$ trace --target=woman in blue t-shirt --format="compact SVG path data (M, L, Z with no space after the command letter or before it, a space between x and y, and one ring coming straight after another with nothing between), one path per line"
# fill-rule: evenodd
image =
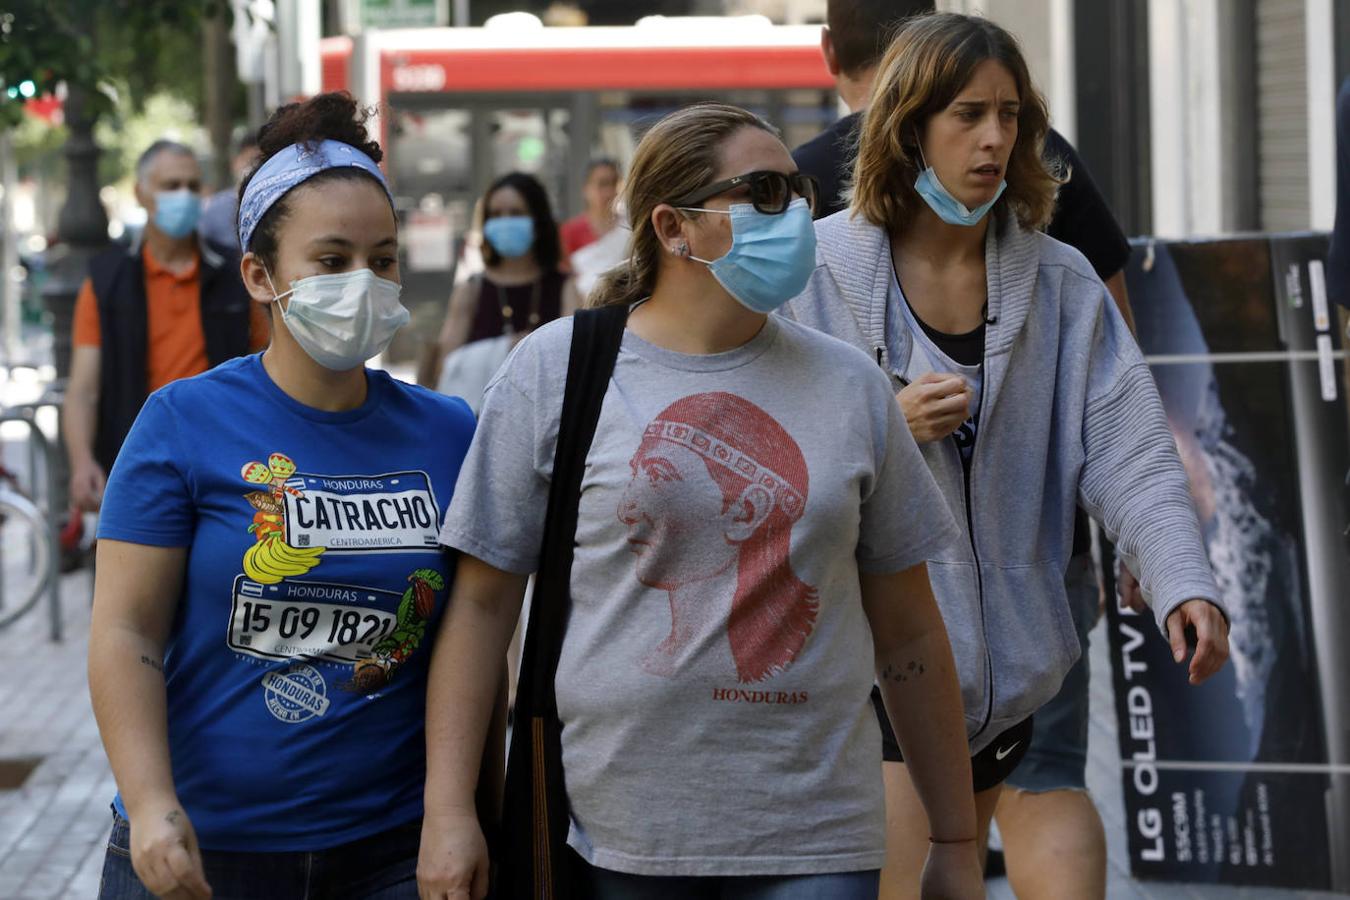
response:
M263 159L241 188L239 222L243 281L253 298L269 308L274 334L268 350L166 387L149 397L111 473L102 514L89 661L92 702L118 789L101 897L414 897L424 773L423 715L429 650L453 575L436 537L475 425L466 405L365 368L409 318L400 301L397 224L389 190L353 99L329 93L279 110L258 135Z

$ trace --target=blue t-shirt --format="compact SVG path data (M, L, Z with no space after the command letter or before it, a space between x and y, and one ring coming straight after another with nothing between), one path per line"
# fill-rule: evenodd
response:
M171 384L151 395L129 435L108 480L98 537L154 546L189 548L186 573L164 659L170 748L175 788L203 847L221 851L306 851L331 847L403 824L422 815L425 686L432 639L448 595L452 571L437 536L475 426L468 405L369 370L367 400L355 410L328 413L305 406L282 392L255 355L231 361L203 375Z

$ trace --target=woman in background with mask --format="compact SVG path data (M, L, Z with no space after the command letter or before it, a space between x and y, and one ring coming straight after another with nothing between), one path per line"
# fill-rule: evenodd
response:
M570 314L579 303L563 270L558 229L545 188L533 175L513 171L496 179L485 192L481 206L482 257L485 271L460 283L453 292L439 341L441 358L466 344L506 335L521 336L561 316Z
M562 223L559 230L563 254L569 261L575 252L593 243L611 231L618 223L615 205L621 181L621 175L618 163L613 159L602 157L591 160L585 170L582 192L585 207L583 211Z
M423 781L423 713L430 646L452 573L435 539L474 426L465 404L397 381L363 364L383 351L409 316L399 301L398 234L389 190L353 99L330 93L279 110L259 133L263 161L241 187L239 221L243 279L253 298L269 307L274 338L268 348L152 394L134 427L110 477L102 515L89 662L93 706L119 790L103 876L102 898L413 897Z
M555 682L580 897L875 899L884 839L877 728L867 697L877 676L934 822L928 884L935 897L983 897L973 835L975 818L951 651L920 559L955 529L876 364L840 342L768 313L802 289L814 263L811 207L817 191L764 121L737 107L704 103L675 112L648 130L637 148L625 193L632 231L630 263L599 283L591 303L631 309L582 482L570 615ZM473 811L473 791L496 688L495 669L517 620L527 577L537 567L542 534L546 506L572 332L569 318L528 335L488 388L477 434L440 540L461 552L456 589L435 654L428 700L428 778L419 877L423 900L486 895L488 853Z
M1217 672L1227 656L1227 628L1177 451L1146 364L1101 280L1079 252L1039 232L1053 212L1057 179L1042 163L1048 113L1014 38L986 18L936 14L908 21L882 60L862 128L849 209L817 223L818 262L806 289L784 312L866 351L885 374L961 531L929 557L929 569L959 666L982 840L1002 784L1026 752L1035 710L1053 697L1080 650L1063 584L1078 503L1099 521L1136 568L1160 630L1179 664L1187 657L1186 628L1194 628L1199 642L1188 668L1193 685ZM889 739L884 746L889 842L882 898L917 897L928 832L908 748Z

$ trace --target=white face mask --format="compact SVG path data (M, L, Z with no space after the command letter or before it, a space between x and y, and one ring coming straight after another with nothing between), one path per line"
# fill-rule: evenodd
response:
M276 296L277 301L290 294L290 302L282 311L283 321L301 348L320 365L335 371L347 371L358 367L387 348L397 331L409 321L410 313L399 301L401 285L380 277L368 268L349 272L312 276L292 282L291 290Z

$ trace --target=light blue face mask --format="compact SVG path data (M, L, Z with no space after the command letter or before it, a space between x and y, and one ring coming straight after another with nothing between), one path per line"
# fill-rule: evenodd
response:
M750 203L733 204L729 210L686 208L692 211L730 214L733 242L729 251L722 257L712 261L690 256L692 260L706 264L714 277L730 295L752 311L768 314L802 292L815 267L816 240L811 211L805 198L796 198L782 214L773 215L757 212Z
M500 256L510 258L523 256L531 250L535 240L533 220L530 216L503 216L490 219L485 222L483 229L484 236Z
M173 191L163 191L155 193L154 225L169 238L179 239L191 234L198 224L201 210L201 203L199 195L187 189Z
M940 182L933 168L927 164L923 157L922 149L918 148L923 167L914 184L914 188L936 215L948 224L971 227L979 223L1001 196L1007 186L1006 180L1001 180L993 198L987 202L973 209L968 208L951 194Z

